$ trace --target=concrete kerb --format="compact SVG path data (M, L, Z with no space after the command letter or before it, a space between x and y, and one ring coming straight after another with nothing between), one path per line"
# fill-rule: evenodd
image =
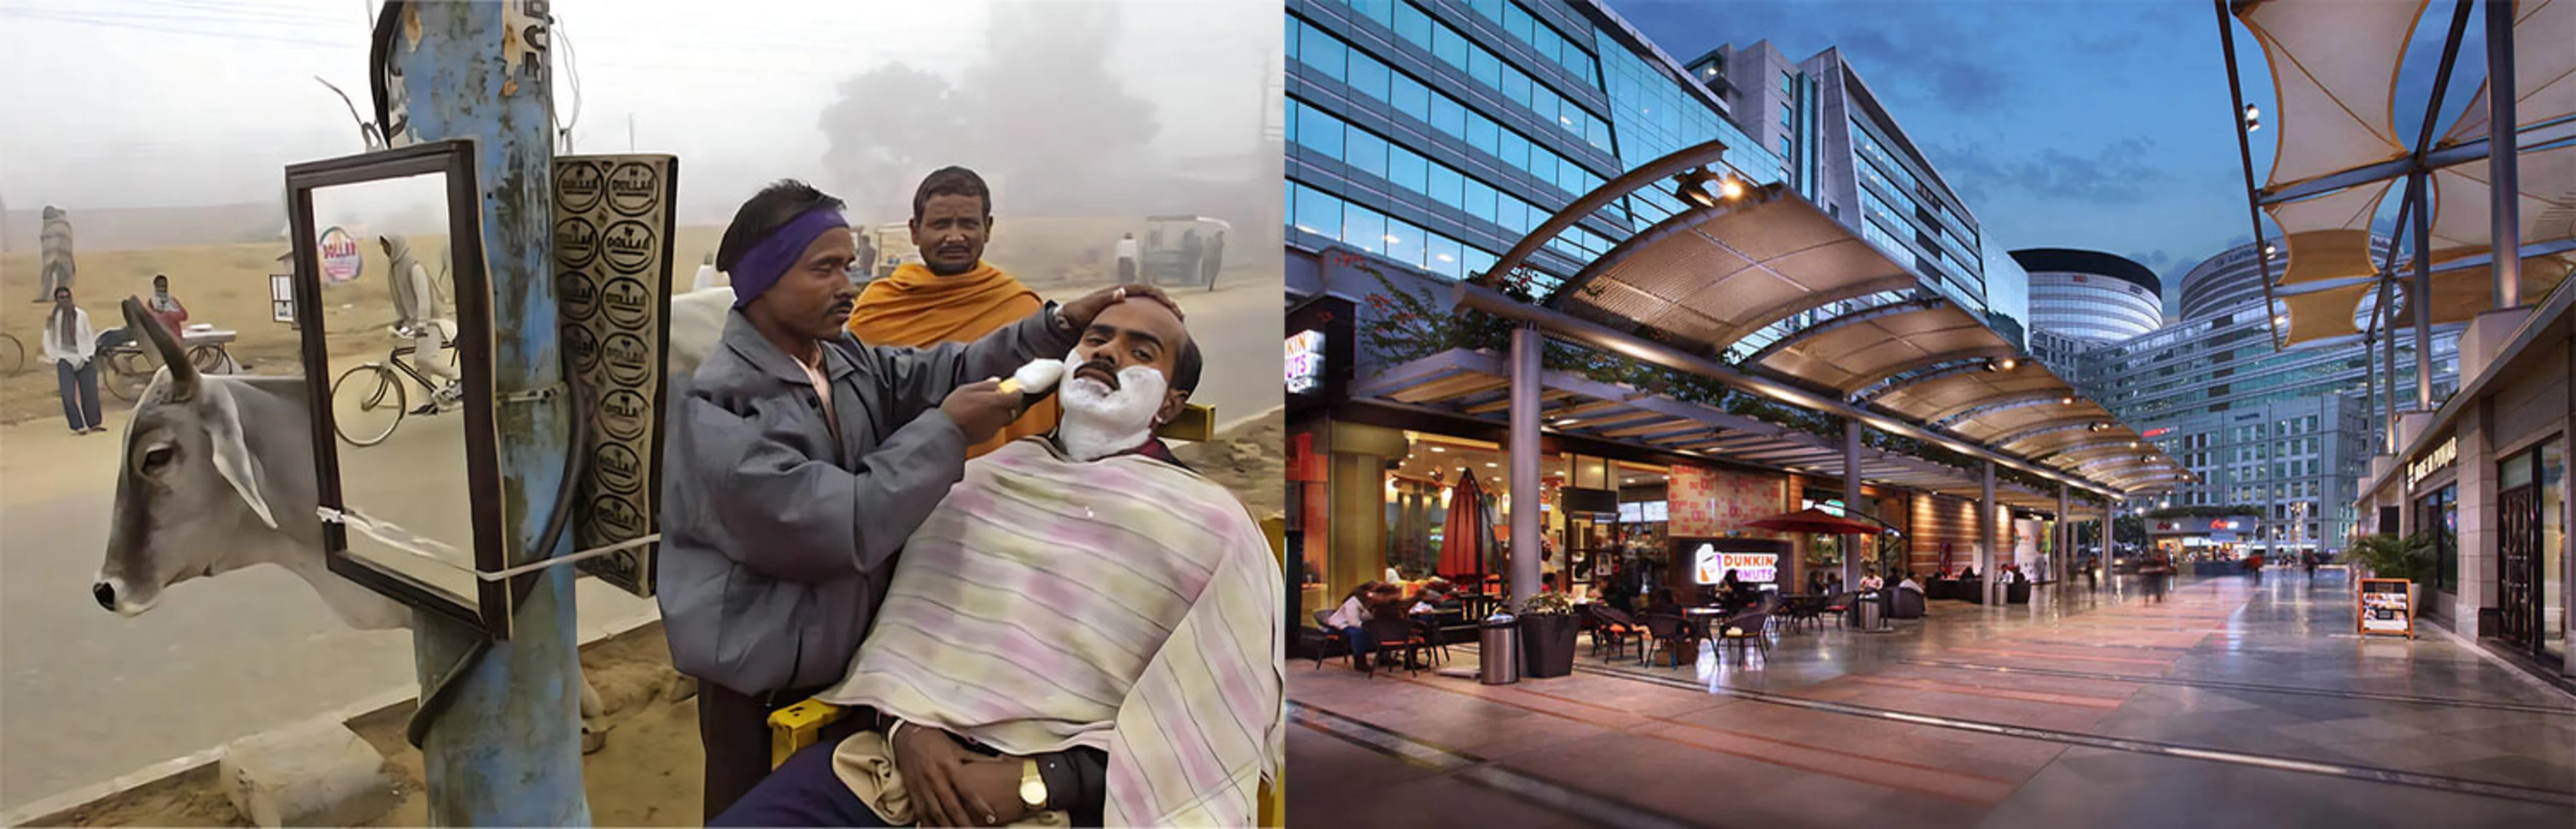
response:
M0 814L0 827L23 825L73 811L126 792L220 763L232 741L224 744L144 766L136 770L49 796ZM415 702L420 692L416 683L407 683L307 720L280 726L272 731L292 729L320 720L344 724ZM581 637L580 644L585 647L630 633L660 620L657 610L612 621Z

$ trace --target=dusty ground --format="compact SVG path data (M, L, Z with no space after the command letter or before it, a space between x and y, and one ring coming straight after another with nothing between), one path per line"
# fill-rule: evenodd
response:
M584 648L582 666L609 709L610 730L605 749L584 758L584 779L595 824L603 826L694 826L700 824L699 800L703 758L697 743L695 702L669 697L674 674L661 627L657 622ZM25 824L40 827L233 827L250 825L230 806L211 765ZM1277 413L1236 427L1207 443L1185 445L1174 450L1193 468L1236 491L1258 517L1275 514L1285 509L1280 487L1283 416ZM404 741L403 730L412 708L405 704L351 721L349 726L385 754L403 800L396 810L369 826L419 826L428 824L421 756Z
M297 334L288 325L271 322L268 275L287 271L279 259L289 248L279 242L203 245L86 252L77 256L76 300L100 329L122 324L118 304L126 295L149 295L154 274L169 275L173 293L191 312L191 323L208 323L240 334L230 351L255 373L297 375ZM986 258L1037 289L1107 280L1104 259L1121 232L1143 232L1142 218L1000 218ZM0 331L18 339L28 354L19 372L0 376L0 424L61 415L53 370L39 361L39 337L50 305L30 302L38 289L38 254L29 249L0 256ZM387 267L379 247L365 244L365 267L359 280L328 289L325 305L330 309L336 357L341 353L383 352L392 342L370 332L384 330L395 317L382 275ZM715 250L723 229L718 226L679 227L673 253L674 281L684 289L702 260ZM1276 278L1276 260L1261 261L1249 252L1270 249L1250 239L1229 240L1228 265L1220 286L1245 278ZM442 237L418 236L413 243L433 269L438 266L433 244ZM112 412L126 405L102 390L102 404Z

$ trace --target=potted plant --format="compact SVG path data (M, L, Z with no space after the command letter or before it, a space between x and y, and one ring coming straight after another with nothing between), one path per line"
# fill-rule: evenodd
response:
M1521 630L1521 643L1524 671L1529 678L1565 677L1571 673L1576 642L1579 627L1571 598L1566 593L1549 591L1533 595L1521 606L1518 617Z
M2431 537L2420 532L2415 536L2403 538L2393 535L2366 535L2351 544L2345 554L2352 564L2371 573L2371 577L2401 579L2419 583L2427 581L2435 565Z

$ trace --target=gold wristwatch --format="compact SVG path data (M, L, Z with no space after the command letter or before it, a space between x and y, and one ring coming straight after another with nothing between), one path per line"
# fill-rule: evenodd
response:
M1020 797L1028 812L1033 813L1045 811L1049 794L1047 786L1041 774L1038 762L1032 758L1023 758L1023 776L1019 791Z

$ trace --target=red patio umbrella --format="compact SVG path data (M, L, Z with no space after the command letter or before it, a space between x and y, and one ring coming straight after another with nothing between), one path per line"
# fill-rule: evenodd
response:
M1441 562L1451 566L1460 561L1472 561L1477 579L1472 583L1478 592L1483 590L1486 553L1494 547L1485 498L1472 473L1462 471L1450 497L1440 553ZM1441 572L1444 567L1434 566L1434 572Z
M1791 533L1808 533L1828 535L1878 535L1891 530L1876 524L1844 516L1832 514L1816 508L1809 508L1795 512L1772 516L1748 522L1744 526L1748 528Z

